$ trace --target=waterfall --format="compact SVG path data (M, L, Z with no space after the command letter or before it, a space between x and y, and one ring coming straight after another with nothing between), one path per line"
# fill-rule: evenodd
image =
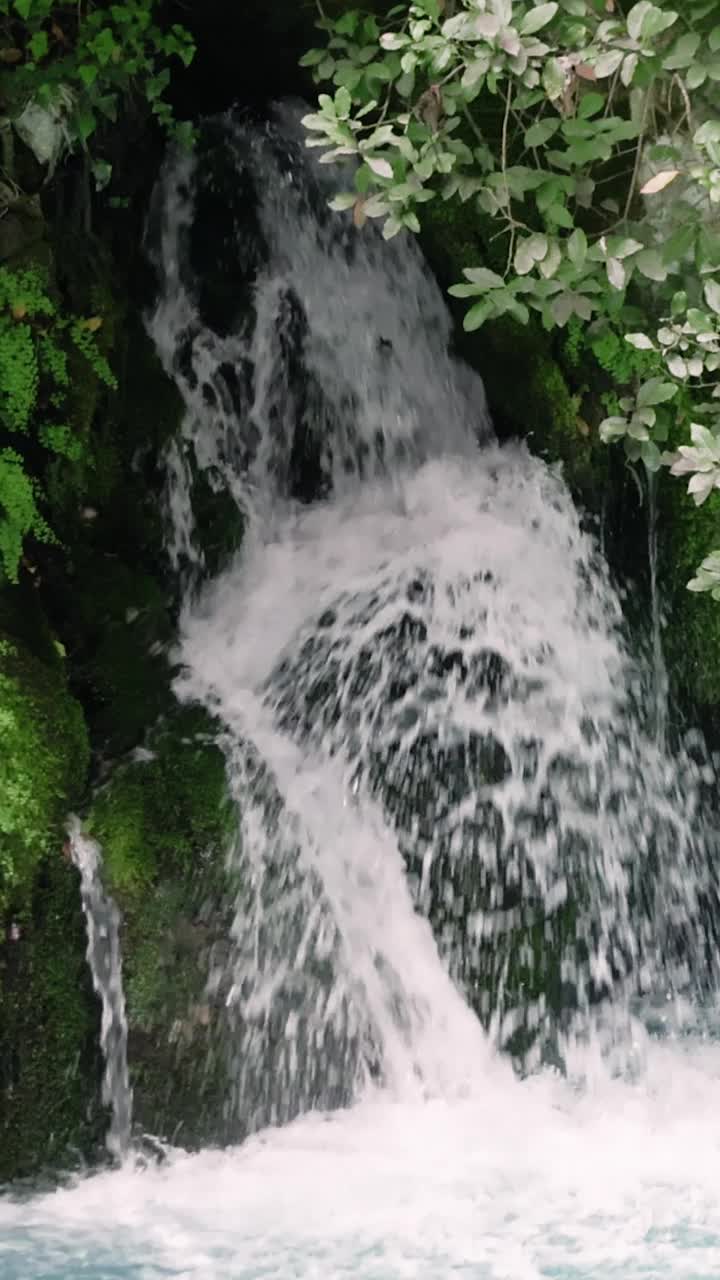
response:
M123 986L119 932L120 920L118 910L102 884L100 850L96 843L83 834L79 821L73 818L69 827L70 850L72 859L80 874L82 906L86 922L88 942L86 955L94 987L102 1006L102 1016L100 1041L105 1064L102 1094L103 1102L111 1110L111 1121L106 1140L107 1147L112 1156L120 1159L127 1153L130 1141L132 1118L132 1093L129 1082L127 1055L127 1039L128 1033Z
M571 1065L574 1051L601 1034L604 1051L638 1041L628 1012L633 1001L707 992L715 982L716 840L704 808L711 777L703 754L684 749L671 756L644 700L648 676L628 641L619 600L594 540L582 528L562 479L519 445L495 443L480 380L452 354L449 314L413 240L403 236L386 245L371 225L360 232L326 207L339 175L309 160L294 111L281 107L263 127L232 118L210 124L199 152L170 159L160 183L154 221L160 296L149 326L165 366L177 382L187 406L181 441L167 453L169 547L188 584L181 629L179 695L203 703L220 718L240 829L233 857L239 884L230 960L209 982L224 993L235 1032L235 1088L227 1105L253 1129L312 1107L339 1106L377 1084L397 1094L456 1095L477 1087L496 1064L491 1045L507 1048L526 1069L543 1060ZM243 547L213 582L203 581L203 550L193 510L194 479L202 473L211 489L229 494L244 519ZM214 248L214 277L206 275L209 244Z

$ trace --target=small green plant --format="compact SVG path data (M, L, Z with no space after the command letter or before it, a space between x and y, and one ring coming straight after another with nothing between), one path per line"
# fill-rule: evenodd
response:
M85 318L60 314L49 290L47 274L37 268L14 271L0 266L0 423L6 443L0 450L0 569L10 581L16 581L24 540L29 534L44 542L55 538L40 509L43 496L41 484L25 461L25 454L58 455L75 462L80 460L87 444L67 417L71 390L68 362L73 349L88 363L98 381L113 389L116 385L114 375L96 339L102 322L98 315Z
M380 220L386 239L405 229L418 233L422 206L430 200L470 202L489 231L491 265L469 266L450 293L470 303L464 322L468 332L506 314L525 324L534 312L546 330L570 328L570 358L589 350L618 383L600 432L604 441L621 440L629 458L653 470L666 464L678 475L692 470L691 494L701 502L720 473L707 452L689 446L672 453L662 451L675 422L720 440L720 124L717 85L720 80L720 13L716 0L687 0L675 10L667 0L626 5L619 0L405 0L380 17L355 10L318 22L328 41L302 58L318 83L331 82L333 91L319 95L318 110L305 117L309 146L324 148L323 161L356 158L353 186L334 197L333 208L350 211L358 228L369 218Z
M116 123L122 101L137 95L146 101L162 126L182 134L192 133L188 125L176 125L166 96L172 58L188 66L194 55L194 45L187 31L177 23L166 28L159 19L160 0L125 0L121 3L97 5L88 0L0 0L0 60L13 74L5 74L0 92L0 109L32 147L39 160L53 167L64 149L85 146L103 122ZM101 187L109 181L111 171L108 162L98 159L95 164L96 183Z

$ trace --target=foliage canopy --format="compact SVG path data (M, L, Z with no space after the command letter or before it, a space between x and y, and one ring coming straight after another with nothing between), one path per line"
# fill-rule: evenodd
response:
M187 67L195 54L191 36L178 23L166 28L159 19L159 0L125 0L117 4L96 5L90 0L0 0L0 62L6 66L0 91L0 108L43 163L53 166L64 149L85 145L103 122L116 123L122 102L135 95L146 101L163 127L173 127L172 110L165 96L170 80L169 60L177 58ZM101 186L109 177L108 165L97 161L95 178Z
M610 337L635 349L628 380L599 429L604 441L622 440L630 461L689 475L689 490L698 504L720 483L720 119L720 8L716 0L684 0L681 11L663 0L625 5L622 0L406 0L381 17L355 10L318 22L328 41L302 58L318 83L331 82L334 92L320 94L317 111L305 117L309 146L324 148L322 162L356 158L353 186L334 197L333 208L351 211L356 225L377 217L387 239L402 230L420 231L419 207L432 199L468 201L491 227L492 261L469 268L449 292L470 302L464 326L471 331L504 314L526 323L534 312L547 330L584 325L583 340L590 349ZM719 553L707 559L689 586L720 595ZM678 424L691 439L675 450Z

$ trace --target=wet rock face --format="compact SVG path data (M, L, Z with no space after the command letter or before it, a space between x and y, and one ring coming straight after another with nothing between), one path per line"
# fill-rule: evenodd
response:
M377 587L342 596L298 636L296 648L277 667L265 691L283 730L318 749L344 755L351 767L354 789L363 789L379 801L395 830L418 909L429 916L441 948L484 1023L502 1022L501 1040L523 1057L534 1040L541 1009L559 1010L578 1003L572 971L587 960L587 945L575 926L589 852L581 833L561 820L562 796L571 792L576 806L592 805L592 784L577 764L559 757L539 768L543 744L515 732L525 701L540 687L487 643L481 609L470 621L456 616L443 638L436 611L454 590L418 569L397 580L379 581ZM478 585L493 586L490 574L475 574Z
M235 332L253 315L253 285L268 256L257 213L257 199L252 178L239 162L238 156L217 124L210 121L204 128L198 167L195 177L195 200L196 216L190 229L188 243L189 259L196 281L198 310L201 322L220 336Z
M538 1060L560 1061L564 1036L582 1029L598 1005L642 989L646 974L663 974L668 986L707 983L696 964L701 944L709 957L715 936L713 875L701 839L696 850L699 891L691 903L683 885L666 878L680 840L688 839L671 813L648 807L640 753L631 721L611 723L569 707L552 671L552 653L544 639L531 662L522 645L491 643L493 602L503 585L482 569L452 581L416 565L399 571L379 568L373 583L340 594L299 631L267 683L264 695L282 730L320 755L329 753L344 762L349 794L378 803L395 832L417 910L428 916L445 961L487 1028L525 1066Z

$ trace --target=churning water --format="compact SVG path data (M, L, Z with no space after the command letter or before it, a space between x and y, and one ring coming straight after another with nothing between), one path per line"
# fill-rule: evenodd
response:
M414 245L357 232L325 209L331 179L307 163L292 120L283 112L271 126L216 125L204 155L169 166L158 203L162 292L151 330L188 406L183 437L168 453L169 554L187 582L178 695L205 703L220 718L239 830L231 861L239 889L229 955L208 981L209 996L226 1004L234 1065L227 1111L250 1136L234 1151L181 1154L146 1168L134 1161L46 1196L0 1204L0 1261L7 1280L174 1276L210 1280L487 1277L496 1280L662 1277L710 1280L720 1274L720 1140L713 1121L720 1099L720 1050L713 1039L717 842L708 812L713 775L697 742L667 754L648 672L628 647L618 595L559 478L521 447L494 444L480 382L449 354L449 317ZM199 483L228 496L245 522L242 551L206 586L196 510ZM231 240L234 253L208 285L207 251Z

